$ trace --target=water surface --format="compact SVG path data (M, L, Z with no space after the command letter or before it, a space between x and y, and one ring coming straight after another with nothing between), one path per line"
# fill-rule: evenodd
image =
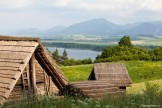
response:
M69 58L73 58L78 60L79 59L92 58L90 59L95 60L95 56L96 58L97 54L101 54L101 52L94 51L90 50L74 49L65 49L67 51L68 57ZM64 51L64 48L57 48L59 52L59 55L62 55L63 51ZM48 48L53 54L54 50L56 50L56 47L45 47Z

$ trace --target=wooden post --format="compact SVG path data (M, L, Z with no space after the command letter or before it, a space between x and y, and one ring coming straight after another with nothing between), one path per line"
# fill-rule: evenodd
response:
M36 82L36 78L35 65L34 58L35 58L34 54L33 54L29 62L29 68L30 76L31 86L33 90L33 94L36 94L37 92Z

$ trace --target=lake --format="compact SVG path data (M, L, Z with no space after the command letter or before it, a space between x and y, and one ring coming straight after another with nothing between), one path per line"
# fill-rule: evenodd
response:
M92 58L90 59L95 60L95 56L96 58L97 54L101 54L101 52L94 51L90 50L74 49L67 49L66 47L66 51L68 55L68 58L73 58L78 60L79 59ZM59 55L63 55L62 54L64 50L64 48L57 48L59 52ZM51 50L52 54L56 48L57 47L45 47L49 49L50 52Z

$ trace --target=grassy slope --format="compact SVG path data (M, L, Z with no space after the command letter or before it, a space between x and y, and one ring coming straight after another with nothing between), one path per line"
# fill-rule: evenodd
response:
M145 82L141 82L139 83L133 83L132 86L127 88L127 90L128 94L131 94L142 93L142 92L145 88ZM161 89L162 87L162 79L158 80L150 81L152 83L156 84L160 86Z
M143 82L150 81L157 84L162 88L162 62L158 62L144 61L131 61L127 62L122 62L125 63L128 70L130 76L133 82L132 87L128 87L127 90L129 94L132 93L137 93L141 92L144 88L145 83ZM68 78L70 82L80 81L87 80L93 67L93 65L81 65L77 66L71 66L61 67L61 68L64 73L64 75Z
M80 81L87 80L91 71L93 67L93 65L80 65L78 66L71 66L61 67L61 68L64 73L65 77L67 77L70 82Z
M162 79L162 62L158 62L144 61L130 61L126 62L122 62L125 63L128 70L129 74L131 78L134 83L141 82L143 82L153 80ZM82 65L78 66L71 66L61 67L61 68L65 75L69 80L71 82L87 80L93 67L93 65Z
M162 62L160 61L156 62L148 61L130 61L128 62L123 62L125 63L128 70L130 76L133 81L133 82L137 83L135 82L141 82L153 80L160 79L162 78Z

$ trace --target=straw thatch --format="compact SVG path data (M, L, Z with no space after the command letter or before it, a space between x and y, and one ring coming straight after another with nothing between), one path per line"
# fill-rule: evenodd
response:
M51 87L53 83L54 83L57 88L61 90L64 86L68 84L67 80L64 77L61 71L57 65L56 64L49 52L43 47L39 39L40 38L30 38L18 37L0 36L0 102L2 105L4 101L11 96L11 94L19 94L20 90L22 93L24 90L21 85L25 86L23 81L21 77L25 71L39 71L37 72L36 73L36 78L31 75L33 73L30 73L29 77L34 77L27 80L33 79L30 83L31 86L33 86L34 82L36 87L36 84L39 88L39 86L43 87L39 84L43 83L43 86L45 86L45 82L43 76L41 76L44 71L44 76L47 76L49 80L46 80ZM32 66L31 64L36 64L36 69L33 67L35 70L31 70ZM50 78L53 81L53 82L50 82ZM48 87L46 87L46 89L51 89ZM14 99L16 95L13 96ZM33 87L31 87L31 88L35 88ZM42 79L43 81L40 80Z

